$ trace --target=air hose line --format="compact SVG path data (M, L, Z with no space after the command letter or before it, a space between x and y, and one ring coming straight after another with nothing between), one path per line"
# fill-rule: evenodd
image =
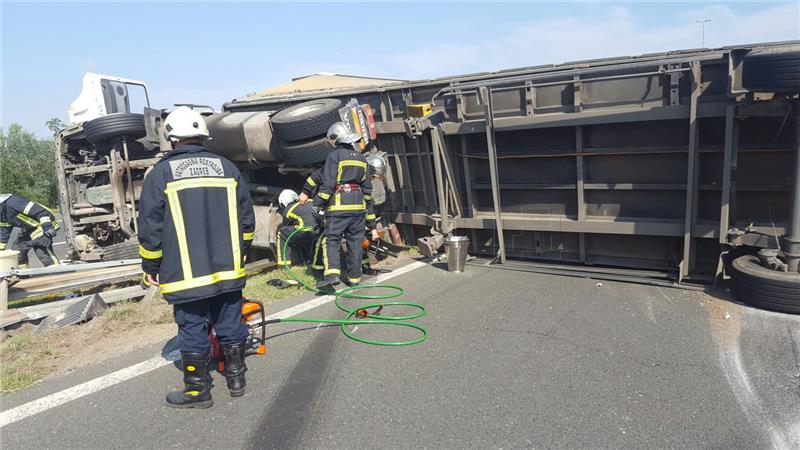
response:
M289 275L306 289L317 294L329 294L335 297L335 305L346 314L342 320L295 317L271 320L267 323L284 322L338 324L346 337L364 344L384 346L402 346L418 344L424 342L428 336L428 329L409 321L426 315L426 309L422 304L406 301L384 301L402 296L406 291L400 286L388 284L375 284L351 286L331 293L320 290L306 282L294 273L290 264L285 267ZM387 341L368 339L356 335L348 327L355 326L376 325L396 326L408 328L418 331L421 335L414 339L399 341ZM409 307L418 310L411 314L394 316L382 314L378 311L393 307ZM291 239L299 232L311 232L314 227L306 226L295 229L289 234L283 246L283 254L286 255ZM363 304L351 309L342 304L343 299L355 299L372 301L371 303ZM366 289L382 291L384 293L368 294L358 292Z

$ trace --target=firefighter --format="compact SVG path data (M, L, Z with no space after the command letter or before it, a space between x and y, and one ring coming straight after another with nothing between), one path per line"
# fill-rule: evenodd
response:
M52 212L40 204L23 197L11 194L0 194L0 250L5 250L13 228L17 227L20 231L11 248L18 251L18 268L27 268L29 260L28 256L29 250L33 249L37 257L45 267L60 263L52 249L52 240L56 235L60 225Z
M301 204L306 204L314 198L322 182L322 167L318 167L307 178L305 182L301 193L298 200ZM323 229L324 221L321 221L317 224L320 225L315 232L314 241L314 247L312 261L312 269L316 272L321 273L324 269L323 256L323 252L322 248L325 244L325 238L323 234Z
M139 205L138 232L143 269L147 283L158 284L162 295L173 306L183 364L184 388L166 395L166 405L178 408L204 408L212 406L210 369L211 355L208 334L208 319L212 323L225 355L225 377L231 396L243 396L246 387L244 359L249 332L242 320L242 290L245 285L244 261L254 235L254 212L245 181L234 164L225 158L209 152L202 143L210 135L202 115L187 107L178 107L164 121L165 134L174 147L152 169L145 179Z
M368 176L366 160L355 145L362 137L349 131L343 123L337 122L330 127L327 133L328 141L335 148L328 156L322 171L322 182L313 202L316 212L324 208L325 224L324 237L326 241L323 247L324 277L316 286L321 290L330 290L342 280L351 285L359 284L361 277L362 243L365 227L371 231L372 237L376 239L375 216L371 210L371 183ZM341 267L341 244L343 237L347 245L347 276L342 278Z
M278 265L284 266L289 264L300 265L311 259L311 254L314 241L314 228L316 224L316 219L312 211L311 205L299 202L298 195L294 190L285 189L279 195L278 201L283 220L276 237L276 252ZM289 236L297 230L301 230L294 234L288 245L289 255L284 254L284 247ZM304 227L313 227L306 231Z

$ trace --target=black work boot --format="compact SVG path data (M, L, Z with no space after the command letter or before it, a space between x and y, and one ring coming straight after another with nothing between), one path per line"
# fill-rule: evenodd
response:
M246 386L245 373L247 369L245 362L245 357L247 346L247 338L235 344L224 345L225 363L225 378L232 397L236 397L244 395Z
M213 405L213 400L211 394L212 381L209 369L211 358L210 352L200 354L195 353L181 352L185 386L184 389L168 393L166 397L166 402L167 406L175 408L207 408Z

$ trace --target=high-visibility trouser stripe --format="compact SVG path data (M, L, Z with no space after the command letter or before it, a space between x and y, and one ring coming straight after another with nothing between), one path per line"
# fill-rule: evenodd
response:
M140 245L139 248L139 254L142 258L149 259L157 259L162 258L163 254L163 250L149 250Z
M365 257L367 258L363 258L361 262L363 263L361 264L367 265L365 264L369 264L369 257Z
M10 223L6 222L4 222L0 221L0 227L11 227L12 225Z
M23 214L27 215L35 204L34 202L30 201L29 201L23 211Z
M53 251L52 248L53 247L48 246L46 249L47 254L50 256L54 263L54 265L60 265L60 261Z
M352 166L353 167L358 167L363 168L366 172L367 163L363 161L353 160L343 160L338 163L337 178L337 183L341 183L341 180L344 167Z
M367 214L366 216L366 220L375 220L377 218L376 214Z
M361 278L354 278L348 277L348 281L353 284L358 283L361 281Z
M336 268L330 268L329 264L327 244L327 239L326 237L322 249L323 253L324 275L325 276L333 275L337 275L341 273L340 269Z
M160 291L162 294L175 292L214 284L218 282L238 279L246 276L246 271L243 269L219 272L204 276L197 277L189 280L184 280L160 285Z
M284 252L284 245L285 243L279 230L276 237L276 263L280 266L284 266L289 264L285 259L283 252Z
M307 184L313 187L318 185L317 184L316 181L310 176L309 176L306 181Z
M0 250L5 250L7 245L6 243L0 243Z
M322 237L318 238L316 243L315 248L312 264L312 269L324 269L324 265L317 264L317 260L319 262L320 248L326 245L326 237Z
M332 195L324 192L320 192L319 191L318 196L324 200L329 200L331 196Z
M254 239L255 232L244 232L243 235L243 240L248 241L250 241Z

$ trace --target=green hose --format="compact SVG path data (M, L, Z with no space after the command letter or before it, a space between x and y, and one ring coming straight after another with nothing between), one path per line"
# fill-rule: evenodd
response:
M338 324L346 337L365 344L384 346L401 346L418 344L425 341L429 335L424 327L408 321L424 316L427 312L423 305L416 303L404 301L396 301L372 303L358 306L352 309L347 308L341 304L341 300L347 298L367 300L385 300L395 298L404 294L405 290L399 286L386 284L376 284L374 285L351 286L332 293L335 297L335 305L346 314L344 318L339 320L296 317L280 319L280 322L315 323ZM399 326L413 329L418 331L422 334L415 339L395 342L366 339L355 335L347 328L351 325L380 325ZM416 313L403 316L396 316L378 315L368 311L374 308L379 309L392 306L406 306L418 309ZM320 294L326 293L306 283L292 271L291 266L287 264L286 269L290 276L309 291ZM283 254L287 255L288 245L296 233L314 230L307 226L296 229L290 233L283 246ZM389 292L382 294L370 294L356 293L364 289L382 289ZM364 317L371 320L359 319L353 320L353 317Z

